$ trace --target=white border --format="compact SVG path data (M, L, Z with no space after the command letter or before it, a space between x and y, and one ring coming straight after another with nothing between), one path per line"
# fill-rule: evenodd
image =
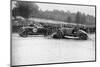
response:
M10 65L10 0L1 0L0 5L0 67L9 67ZM93 67L99 67L100 61L100 29L99 31L100 27L99 24L100 26L100 0L39 0L38 1L43 2L49 2L64 3L79 4L95 5L97 6L97 62L92 62L88 63L90 62L82 63L78 63L66 64L62 64L48 65L42 65L38 67L67 67L65 66L70 67L77 67L75 66L80 67L86 67L84 66ZM38 0L28 0L29 1L36 1Z

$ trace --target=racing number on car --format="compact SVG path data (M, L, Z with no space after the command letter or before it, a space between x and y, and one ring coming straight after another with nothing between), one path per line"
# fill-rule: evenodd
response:
M37 28L33 28L33 32L37 33L35 32L37 32Z

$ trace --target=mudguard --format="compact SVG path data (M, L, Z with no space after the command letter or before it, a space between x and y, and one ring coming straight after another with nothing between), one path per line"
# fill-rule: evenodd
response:
M88 39L88 35L85 31L81 30L80 31L79 29L78 34L79 39L83 40L87 40Z

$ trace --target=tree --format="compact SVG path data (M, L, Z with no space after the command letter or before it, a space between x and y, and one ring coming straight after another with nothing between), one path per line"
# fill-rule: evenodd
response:
M67 19L67 22L71 22L72 21L70 15Z
M75 23L80 23L81 21L81 13L79 12L77 12L75 19Z
M25 18L29 18L30 16L34 16L38 13L38 9L39 7L34 3L29 2L25 1L17 1L16 6L14 9L13 7L12 14L14 17L19 16L21 16Z
M85 14L82 14L81 19L81 24L85 24L86 22L86 18Z

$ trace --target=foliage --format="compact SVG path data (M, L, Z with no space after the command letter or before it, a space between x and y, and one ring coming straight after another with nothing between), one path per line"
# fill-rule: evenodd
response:
M67 19L67 22L71 22L72 21L70 15Z
M21 17L27 18L32 15L35 16L38 12L38 6L35 4L30 2L22 1L17 1L16 3L16 7L14 9L13 7L12 14L14 17L19 16L23 16Z
M48 19L52 20L63 21L69 23L75 23L80 24L84 24L88 25L86 24L91 25L89 24L94 25L95 25L95 17L88 15L83 14L80 12L74 13L70 13L70 11L67 12L55 10L51 11L45 11L39 10L39 11L36 17L39 18ZM34 17L33 16L33 18L34 18Z
M27 18L31 17L36 18L51 19L52 20L63 21L69 23L85 24L88 25L86 24L91 25L89 24L94 25L95 25L95 17L88 15L86 15L80 12L74 13L72 13L69 11L66 12L62 10L61 11L57 10L50 11L46 10L46 11L39 10L39 8L37 4L31 2L25 1L16 1L17 3L16 2L16 6L17 7L13 8L12 12L12 16L14 17L19 16L23 16L21 17Z

